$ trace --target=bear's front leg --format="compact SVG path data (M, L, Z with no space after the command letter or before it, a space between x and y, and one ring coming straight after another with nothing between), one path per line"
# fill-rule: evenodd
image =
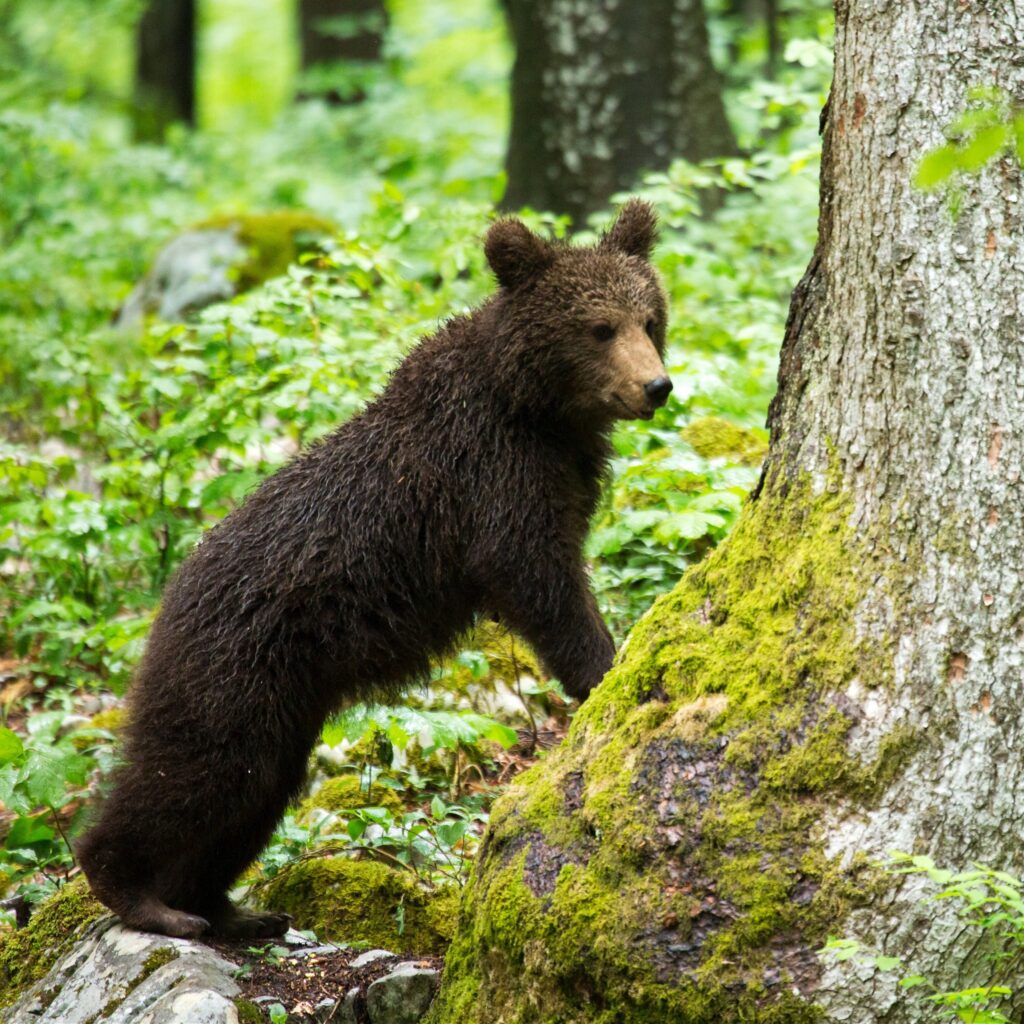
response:
M539 656L546 670L559 680L567 693L582 702L611 667L615 654L615 646L610 633L600 614L582 568L561 566L555 559L546 564L528 569L520 565L516 579L510 589L492 588L491 603L504 622L528 641Z

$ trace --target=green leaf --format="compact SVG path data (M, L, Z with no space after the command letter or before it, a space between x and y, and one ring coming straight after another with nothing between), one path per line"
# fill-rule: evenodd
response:
M463 712L462 717L470 726L479 737L499 744L507 750L518 742L518 735L516 730L490 717L471 712Z
M724 526L724 520L712 513L693 511L685 511L664 516L653 532L656 539L663 543L669 543L680 538L690 540L698 539L706 535L710 526Z
M5 764L13 761L21 755L24 749L24 746L19 736L12 730L6 727L0 727L0 764Z
M48 842L54 839L56 832L45 823L42 816L18 817L11 827L4 844L11 849L22 847L30 847L39 842Z
M54 746L31 749L22 770L22 782L27 796L33 804L56 808L66 804L68 784L82 784L92 761L76 752Z
M878 970L885 972L891 971L900 967L902 962L899 958L889 956L879 955L873 958L874 964Z
M1010 126L1006 123L1002 123L980 129L970 142L961 148L958 160L960 169L970 172L977 172L1005 149L1010 137Z
M904 988L909 989L928 983L926 978L921 975L910 975L900 980L899 985Z
M956 146L948 144L927 153L920 162L914 177L914 184L919 188L927 190L933 189L944 183L954 174L958 167Z

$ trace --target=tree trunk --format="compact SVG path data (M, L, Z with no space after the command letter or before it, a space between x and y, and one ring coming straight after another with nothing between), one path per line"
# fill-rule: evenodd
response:
M380 61L387 22L387 12L383 0L299 0L299 17L301 66L304 71L339 62L363 65ZM320 96L335 104L360 101L366 93L360 88L354 87L350 90L329 89L326 93L300 91L299 98L307 98L310 94ZM349 21L344 32L339 32L338 20ZM328 24L331 19L336 21L335 27Z
M649 0L642 4L608 0L504 0L517 55L512 72L512 119L506 164L509 184L502 205L511 210L525 205L566 214L577 220L605 204L613 193L635 185L642 171L662 169L679 156L693 161L735 153L735 144L723 107L720 81L710 58L702 0Z
M191 126L195 124L196 30L194 0L151 0L139 21L136 30L136 55L134 133L137 141L161 142L168 126L178 121Z
M893 848L924 855L953 868L979 861L1020 873L1024 865L1019 807L1024 806L1024 579L1024 430L1024 251L1020 245L1024 184L1017 161L999 160L964 186L957 219L941 196L913 189L915 165L961 110L969 85L997 85L1024 98L1024 5L996 0L923 4L838 0L835 81L825 114L819 244L793 299L770 418L772 443L762 482L731 537L638 623L611 673L580 710L564 747L519 781L497 807L470 887L433 1020L448 1022L592 1021L905 1024L935 1020L936 1011L883 977L824 963L815 954L829 934L859 937L946 988L991 982L993 966L947 903L920 907L917 876L898 882L874 865ZM1020 1020L1022 992L1005 1012Z

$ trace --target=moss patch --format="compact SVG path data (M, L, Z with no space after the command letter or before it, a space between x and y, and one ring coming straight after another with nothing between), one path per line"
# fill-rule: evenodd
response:
M97 741L96 737L90 734L92 730L104 730L116 734L120 732L126 722L126 710L122 707L114 707L103 710L91 717L84 725L71 736L72 742L77 749L84 750L94 745Z
M248 258L238 269L238 293L243 292L284 273L289 266L305 254L318 252L317 239L336 234L337 228L328 220L306 211L273 211L273 212L218 216L196 225L197 230L234 228L240 242L248 248Z
M704 458L726 458L748 465L755 465L763 459L767 451L768 443L766 431L741 427L718 417L704 417L691 422L682 432L683 439Z
M465 896L461 928L448 954L443 987L429 1019L436 1024L679 1022L694 1024L807 1024L820 1018L812 997L820 968L814 951L850 910L883 882L865 863L840 866L824 857L819 831L833 792L852 793L868 804L891 777L891 759L912 749L913 737L893 736L872 765L849 755L843 693L856 676L864 686L885 685L889 678L890 652L858 642L853 617L875 568L848 526L851 505L841 493L812 494L809 484L789 486L788 494L767 493L746 509L730 539L697 567L637 625L614 668L578 713L565 746L519 779L494 810L485 847Z
M401 872L378 862L360 861L337 857L315 859L298 863L275 878L268 887L264 901L267 909L291 913L296 928L313 930L322 941L364 942L399 953L440 955L447 946L453 934L457 907L457 895L450 889L429 892L420 887L410 873ZM399 916L403 917L403 928L399 930Z
M367 807L382 807L395 814L400 814L404 809L400 799L393 789L374 783L368 788L363 785L359 776L352 774L334 776L326 780L317 791L300 805L297 816L301 820L309 820L315 810L320 810L338 813L348 812Z
M30 986L44 976L62 954L66 952L93 922L106 912L104 907L93 897L84 878L79 878L65 886L38 909L27 927L0 935L0 1007L10 1005Z
M250 1001L241 997L236 997L233 1001L235 1006L240 1024L265 1024L265 1018L258 1005Z

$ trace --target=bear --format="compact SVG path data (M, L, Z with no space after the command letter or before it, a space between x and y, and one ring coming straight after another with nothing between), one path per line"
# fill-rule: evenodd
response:
M266 479L242 504L207 532L168 584L129 694L122 763L97 817L77 846L77 856L95 895L132 929L191 939L207 932L229 939L273 938L289 928L288 915L242 910L228 898L228 888L264 847L281 816L303 785L309 756L326 718L349 702L396 699L408 685L428 678L431 660L450 652L478 615L495 616L525 638L569 694L582 701L611 667L616 648L593 598L581 549L609 467L610 433L618 419L650 418L673 389L663 362L668 303L650 259L658 228L652 206L633 198L623 207L611 228L592 247L545 240L514 218L495 220L485 236L484 254L498 282L497 292L471 314L456 316L411 348L382 391L362 411Z

